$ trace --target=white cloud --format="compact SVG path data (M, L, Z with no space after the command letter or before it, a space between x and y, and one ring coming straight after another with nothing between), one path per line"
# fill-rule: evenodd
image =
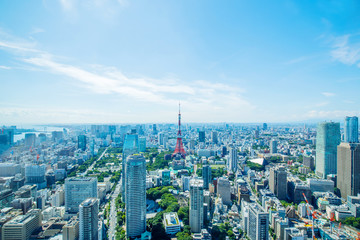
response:
M255 107L242 96L245 91L243 89L219 82L218 83L203 80L188 82L173 77L169 77L161 79L156 79L144 76L132 76L125 74L117 68L99 65L78 66L66 63L65 58L60 58L49 53L32 48L25 44L21 44L10 42L2 42L0 38L0 48L4 49L14 54L17 59L19 59L29 67L34 67L38 70L64 76L68 79L72 79L74 84L97 94L105 94L128 98L145 104L150 103L154 103L160 106L176 106L180 100L184 107L192 117L193 121L200 121L205 115L210 116L212 121L236 121L240 116L249 117Z
M60 3L63 9L67 11L73 10L74 5L76 1L74 0L60 0Z
M330 118L337 119L342 118L345 116L356 116L360 115L360 113L357 111L336 110L328 111L323 111L311 110L313 111L309 111L305 116L310 119L332 119Z
M37 27L34 27L30 33L31 35L45 32L45 30L41 28Z
M336 37L333 42L331 54L334 60L339 61L343 63L348 65L359 64L360 56L360 42L355 40L357 40L357 36L348 34L347 35Z
M336 95L335 93L329 92L322 92L322 96L323 95L326 97L332 97Z
M11 69L11 67L5 66L0 65L0 69L4 69L9 70Z

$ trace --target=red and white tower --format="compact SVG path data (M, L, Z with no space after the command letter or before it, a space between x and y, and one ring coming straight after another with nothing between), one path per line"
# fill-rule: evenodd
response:
M178 126L177 141L175 150L173 154L173 156L177 156L175 155L180 154L182 158L185 158L186 153L184 149L182 140L181 131L181 117L180 108L180 104L179 102L179 107L178 122Z

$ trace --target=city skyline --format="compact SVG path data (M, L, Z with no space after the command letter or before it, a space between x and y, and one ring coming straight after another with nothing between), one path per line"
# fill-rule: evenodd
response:
M0 2L0 83L3 90L0 99L0 112L3 124L129 123L176 122L177 105L181 100L183 123L220 122L251 123L313 122L329 119L337 121L346 116L360 116L356 107L360 100L356 90L360 87L358 74L360 63L359 29L357 25L359 5L356 1L342 2L317 1L313 3L288 1L274 3L237 1L224 3L213 1L151 2L109 1L76 1L60 0L21 3Z

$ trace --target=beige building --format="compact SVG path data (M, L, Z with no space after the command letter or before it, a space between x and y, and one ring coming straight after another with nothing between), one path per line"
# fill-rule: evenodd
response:
M39 209L32 209L34 210L30 210L27 214L15 217L15 218L8 222L3 225L2 232L2 239L11 240L27 240L33 232L41 226L42 217L41 212Z
M360 143L341 143L337 148L337 186L340 190L342 198L347 199L347 196L356 196L360 191Z
M79 222L77 218L78 217L73 217L73 218L69 220L69 221L63 228L63 240L75 240L79 238Z

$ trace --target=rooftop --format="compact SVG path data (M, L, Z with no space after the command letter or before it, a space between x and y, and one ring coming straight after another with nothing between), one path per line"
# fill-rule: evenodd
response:
M179 220L178 216L176 212L172 212L168 213L166 213L164 214L164 218L166 225L165 223L166 227L168 227L175 226L180 224L179 221Z

